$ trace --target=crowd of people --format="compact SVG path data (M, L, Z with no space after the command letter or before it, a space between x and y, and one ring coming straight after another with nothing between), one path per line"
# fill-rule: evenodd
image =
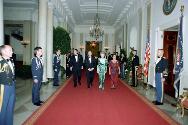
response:
M73 53L68 53L66 59L66 77L68 78L73 74L73 86L76 87L81 85L81 77L82 69L85 68L87 81L87 87L90 88L93 86L94 75L96 70L99 77L99 82L98 86L100 90L104 90L105 84L105 76L107 72L110 76L111 80L111 89L115 89L118 85L118 80L120 76L121 79L125 79L125 71L127 60L126 56L123 53L119 56L117 52L113 54L109 54L108 58L105 53L106 52L101 51L99 57L94 57L91 51L88 51L86 55L85 60L83 60L83 56L79 53L77 49L73 49ZM15 93L15 68L13 58L12 60L13 50L10 45L2 45L0 48L0 125L13 125L13 115L15 103L16 94ZM42 83L43 77L43 63L42 59L43 51L41 47L34 47L34 56L31 61L31 67L33 83L32 92L32 103L37 106L41 106L44 102L40 98L40 91ZM156 63L156 79L155 77L156 85L156 101L153 101L154 104L159 105L163 104L163 83L164 79L162 75L165 70L166 70L168 66L167 61L163 56L164 53L163 50L158 50L158 59ZM53 65L54 75L53 86L59 86L59 78L58 78L61 67L61 58L60 60L61 51L56 49L55 54L53 61ZM136 71L139 65L139 58L135 49L133 52L134 55L132 59L132 86L137 86L135 80L136 82L135 75Z

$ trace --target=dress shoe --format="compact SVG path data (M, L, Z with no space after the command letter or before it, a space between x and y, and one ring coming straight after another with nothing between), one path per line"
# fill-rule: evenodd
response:
M152 101L153 104L158 105L163 105L163 103L156 101Z
M38 106L42 106L41 105L40 103L34 103L34 105Z
M55 84L52 86L59 86L59 84Z
M40 100L39 103L43 103L45 102Z

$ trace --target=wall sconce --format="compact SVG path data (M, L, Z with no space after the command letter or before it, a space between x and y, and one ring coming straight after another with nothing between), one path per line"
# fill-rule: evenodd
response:
M21 43L24 47L25 49L26 47L30 42L29 40L24 40L19 42L21 42Z

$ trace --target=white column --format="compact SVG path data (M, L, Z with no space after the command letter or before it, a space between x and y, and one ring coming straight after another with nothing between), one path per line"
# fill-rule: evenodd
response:
M43 51L43 82L46 82L47 81L46 64L46 55L47 57L46 48L46 43L47 45L46 39L46 35L47 31L46 33L47 21L47 0L39 0L39 24L38 29L39 27L38 32L38 46L42 47Z
M3 0L0 0L0 45L3 45L4 43L4 30L3 17Z
M47 78L53 78L53 7L52 3L48 3L48 9L47 13L48 11L47 22Z

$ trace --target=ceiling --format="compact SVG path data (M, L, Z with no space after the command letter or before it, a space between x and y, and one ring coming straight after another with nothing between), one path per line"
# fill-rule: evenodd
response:
M121 19L124 13L125 14L127 12L133 3L134 0L99 0L99 6L98 11L101 23L102 24L107 26L111 26L113 25ZM64 0L64 5L68 7L71 11L72 9L72 14L76 23L76 25L89 25L93 24L94 16L96 15L97 9L97 0Z
M99 6L98 10L100 19L102 25L107 26L114 26L119 22L120 22L123 17L124 19L126 15L135 4L143 1L145 0L99 0ZM94 16L96 15L97 9L97 0L47 0L52 2L57 1L59 1L64 9L65 9L67 14L72 18L74 24L77 25L89 25L93 24L94 20ZM4 6L6 7L33 8L37 8L38 6L38 0L3 0L4 2Z

